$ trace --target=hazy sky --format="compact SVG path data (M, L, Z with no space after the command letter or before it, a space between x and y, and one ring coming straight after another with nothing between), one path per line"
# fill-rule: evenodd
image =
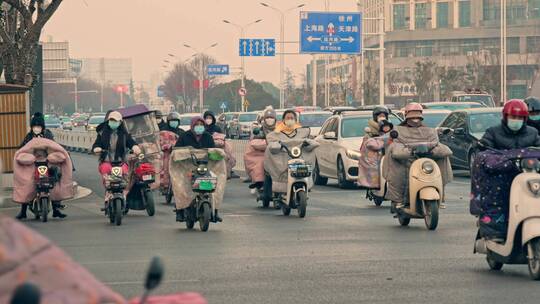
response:
M239 30L231 25L223 23L223 18L239 24L245 24L258 19L264 19L260 23L253 25L246 30L246 38L279 38L279 13L260 5L260 0L65 0L45 28L43 39L48 35L53 36L54 40L68 40L70 44L70 55L75 58L90 57L133 57L133 75L136 81L147 81L151 73L166 70L160 67L169 52L183 58L191 57L193 51L182 46L185 42L202 50L217 41L218 47L207 51L221 63L233 66L241 66L238 51ZM279 79L279 57L273 58L246 58L247 77L277 83ZM265 0L265 2L281 9L287 9L302 3L307 4L302 10L311 11L323 11L325 0ZM299 41L299 9L286 14L286 41ZM305 65L312 57L308 55L291 55L286 57L286 65L296 74L305 72ZM356 11L356 0L331 0L331 11ZM286 46L286 52L298 52L298 44L294 44Z

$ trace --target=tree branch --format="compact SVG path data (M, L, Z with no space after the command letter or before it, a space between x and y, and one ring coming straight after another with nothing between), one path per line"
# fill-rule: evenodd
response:
M31 27L30 31L35 35L36 34L40 35L39 34L44 26L56 11L62 2L64 0L52 0L48 7L44 10L43 11L41 7L39 7L38 12L38 16L36 21ZM41 6L42 0L39 0L39 1L38 5Z
M32 15L25 5L20 1L18 0L2 0L5 2L9 4L19 12L23 17L23 18L28 25L32 24Z

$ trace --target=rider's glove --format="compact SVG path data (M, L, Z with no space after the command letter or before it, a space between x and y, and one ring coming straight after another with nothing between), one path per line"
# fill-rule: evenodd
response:
M136 155L138 155L142 153L142 152L138 145L134 145L132 148L133 153Z
M93 152L97 154L101 153L102 152L102 148L98 147L94 148Z

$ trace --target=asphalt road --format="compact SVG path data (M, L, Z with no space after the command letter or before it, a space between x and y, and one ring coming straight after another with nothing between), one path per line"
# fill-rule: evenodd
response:
M77 182L95 191L91 196L72 203L66 211L70 216L67 220L44 223L30 221L26 223L55 241L77 261L86 267L100 279L125 296L136 296L142 292L142 281L150 258L155 255L163 256L166 266L166 275L158 294L182 291L198 291L213 303L538 303L536 292L540 283L529 280L526 265L506 266L501 273L489 271L483 256L473 255L473 240L476 234L474 219L468 212L469 180L459 176L448 188L447 209L441 211L440 224L436 231L427 231L422 220L412 220L410 227L401 227L390 214L387 205L381 208L372 206L365 198L365 192L360 190L339 190L333 185L315 188L311 193L306 219L298 218L295 211L288 217L284 217L279 210L261 209L245 185L238 180L228 183L223 209L224 223L212 225L207 233L186 230L184 225L176 222L172 207L163 205L164 199L159 196L156 217L150 218L143 212L131 212L120 227L111 226L96 205L102 200L102 190L96 170L97 160L89 155L74 154ZM16 209L6 211L15 215Z

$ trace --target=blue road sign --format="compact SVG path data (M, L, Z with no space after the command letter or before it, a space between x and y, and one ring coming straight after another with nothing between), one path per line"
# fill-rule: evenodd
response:
M300 12L300 53L308 53L312 54L317 53L352 54L361 53L362 13L354 13Z
M220 106L221 109L223 110L227 109L227 103L226 102L222 102Z
M239 44L239 56L275 56L275 39L240 39Z
M160 85L157 89L157 97L165 97L165 87L164 85Z
M209 76L222 75L229 75L229 65L208 65L207 68L207 72Z

